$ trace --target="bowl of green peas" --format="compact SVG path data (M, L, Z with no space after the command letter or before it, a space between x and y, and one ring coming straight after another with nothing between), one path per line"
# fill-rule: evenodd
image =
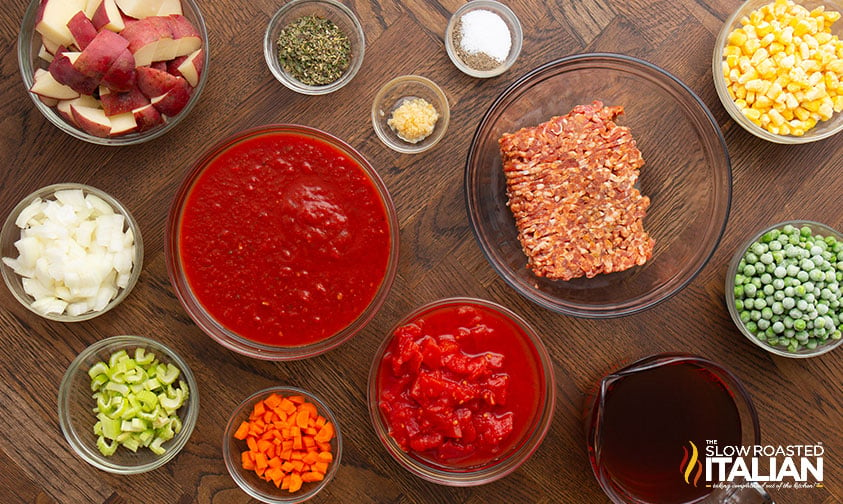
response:
M739 329L750 341L776 355L797 358L813 357L830 351L843 343L843 242L843 234L825 224L804 220L793 220L779 223L757 232L737 250L730 263L726 277L725 295L729 314Z

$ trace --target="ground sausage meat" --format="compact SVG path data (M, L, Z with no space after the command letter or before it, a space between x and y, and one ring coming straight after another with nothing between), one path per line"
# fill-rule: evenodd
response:
M652 255L654 241L644 229L642 220L651 201L634 187L644 160L628 128L617 125L613 120L624 111L622 106L605 107L599 100L589 105L579 105L566 115L555 117L537 126L502 135L499 142L507 185L508 205L514 215L520 243L528 259L528 265L537 276L564 280L620 271L645 263Z

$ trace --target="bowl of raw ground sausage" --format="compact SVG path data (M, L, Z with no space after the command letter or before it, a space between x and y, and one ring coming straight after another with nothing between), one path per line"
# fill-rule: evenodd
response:
M666 71L646 61L616 54L583 54L552 61L525 74L499 95L480 121L470 146L465 169L465 198L472 228L483 254L506 283L536 304L563 314L593 318L615 317L640 312L674 295L691 282L712 256L724 232L731 201L731 167L723 136L709 110L688 86Z

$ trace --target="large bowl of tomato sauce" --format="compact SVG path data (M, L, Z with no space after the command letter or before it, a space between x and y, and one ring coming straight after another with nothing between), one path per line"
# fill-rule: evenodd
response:
M222 141L205 153L186 175L172 203L168 219L166 256L170 279L179 300L195 323L221 345L245 355L265 360L287 360L310 357L331 350L356 334L372 319L384 301L394 279L398 257L398 227L395 208L384 182L365 158L345 142L325 132L310 127L283 124L265 126L240 132Z
M435 483L453 486L474 486L497 480L517 470L537 449L548 431L555 404L555 383L552 362L548 352L538 335L525 320L510 310L493 302L472 298L448 298L422 306L398 322L383 341L371 366L368 385L368 407L375 431L391 456L414 475Z

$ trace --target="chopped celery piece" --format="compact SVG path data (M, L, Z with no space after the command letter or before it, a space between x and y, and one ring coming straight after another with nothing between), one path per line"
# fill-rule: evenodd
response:
M102 454L106 456L110 456L114 454L118 447L118 442L115 441L107 442L103 436L99 436L96 443L99 450Z
M106 362L98 362L89 369L91 388L96 405L93 411L97 418L93 428L99 451L106 456L114 454L120 445L133 452L144 446L159 455L167 451L163 444L182 430L182 422L177 413L189 396L188 385L180 377L181 371L176 365L159 362L154 353L137 347L132 353L122 350L113 353ZM173 385L178 379L178 386Z

